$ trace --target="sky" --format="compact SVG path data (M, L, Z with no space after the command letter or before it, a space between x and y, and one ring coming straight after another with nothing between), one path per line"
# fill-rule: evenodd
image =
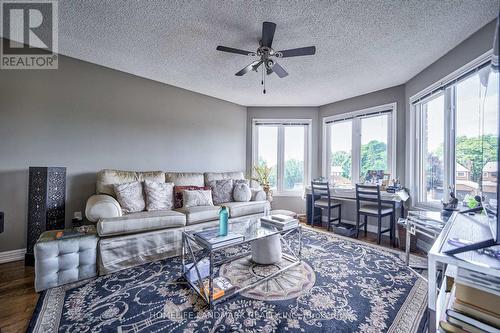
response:
M258 152L260 157L264 158L268 162L268 166L272 166L277 164L277 144L278 128L275 126L258 126L259 135ZM285 160L292 159L303 161L305 152L304 149L304 136L305 134L303 126L284 126L284 133L285 143L284 150Z

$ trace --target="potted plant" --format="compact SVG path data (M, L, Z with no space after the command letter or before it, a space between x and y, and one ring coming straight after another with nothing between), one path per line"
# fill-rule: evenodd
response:
M267 200L271 203L273 199L272 197L272 193L270 181L270 175L272 171L272 168L267 166L265 163L255 166L254 167L254 175L251 179L257 182L261 185L263 190L266 194Z

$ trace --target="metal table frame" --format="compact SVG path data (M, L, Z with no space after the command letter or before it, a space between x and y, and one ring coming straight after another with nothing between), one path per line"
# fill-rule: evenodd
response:
M239 242L215 248L215 249L208 246L199 241L192 233L186 232L182 232L182 247L181 254L182 274L191 288L198 293L198 295L204 299L211 309L215 303L254 287L259 284L275 277L285 271L301 263L302 241L302 227L299 225L293 228L282 230L276 230L276 232L262 237L246 239ZM213 293L214 267L232 261L248 256L252 252L245 252L237 255L224 258L216 262L214 257L216 252L232 247L247 244L253 241L262 239L279 234L281 244L289 253L283 252L282 257L291 263L270 275L259 279L252 283L237 290L229 295L225 295L215 300L213 298ZM198 262L205 258L209 259L209 292L207 296L202 290L203 282L198 266ZM295 252L286 236L296 234L298 238L298 248ZM197 278L198 286L185 275L194 268L195 269ZM186 257L190 258L193 264L190 268L186 270ZM200 248L199 252L194 252L192 244Z
M440 234L446 223L444 222L432 221L436 224L440 224L437 226L431 223L427 223L425 219L420 219L416 216L411 215L411 211L406 218L399 218L398 223L406 229L405 259L405 262L408 267L420 269L427 269L427 265L423 266L417 265L410 265L410 259L411 237L420 234L434 240L437 239Z

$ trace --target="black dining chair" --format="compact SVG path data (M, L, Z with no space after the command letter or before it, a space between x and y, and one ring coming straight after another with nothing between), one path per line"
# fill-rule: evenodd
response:
M356 200L357 214L356 225L357 229L356 233L356 237L359 237L360 219L362 214L364 217L364 222L363 222L365 234L366 237L367 232L367 227L368 217L374 217L378 219L377 238L377 243L380 244L382 234L390 231L390 241L392 245L394 241L394 233L395 213L393 207L391 206L384 205L381 199L380 190L380 186L364 185L356 184ZM382 230L382 218L386 217L390 216L390 223L389 228Z
M310 225L314 227L316 219L319 219L320 225L321 227L322 223L322 213L325 208L327 210L328 218L328 225L327 230L329 231L332 223L338 221L339 224L341 221L341 204L332 200L330 196L330 191L329 182L322 180L313 180L311 183L313 203L313 210L314 212L316 207L321 209L321 214L317 215L313 213L313 218ZM338 209L338 213L336 218L332 218L332 209Z

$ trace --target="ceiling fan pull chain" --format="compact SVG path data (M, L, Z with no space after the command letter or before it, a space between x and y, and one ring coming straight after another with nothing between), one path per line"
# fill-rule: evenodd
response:
M266 75L264 74L264 70L262 70L263 76L263 86L264 84L263 94L266 94L266 83L265 85L266 81Z

